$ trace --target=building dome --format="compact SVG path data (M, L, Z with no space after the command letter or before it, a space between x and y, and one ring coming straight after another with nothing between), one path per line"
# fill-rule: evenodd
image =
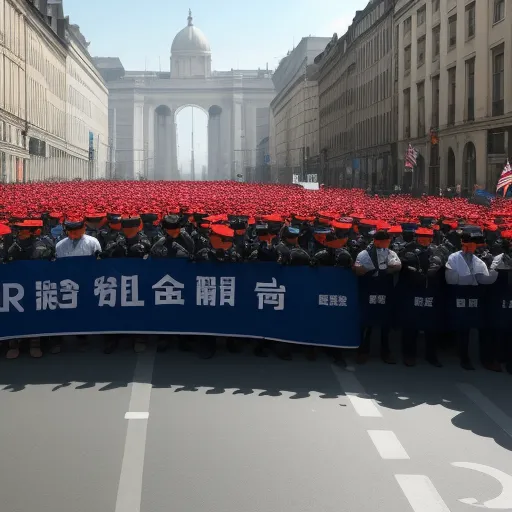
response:
M193 18L190 10L189 9L188 25L178 33L175 37L171 47L171 53L198 53L207 54L211 53L210 45L206 37L202 31L193 25Z

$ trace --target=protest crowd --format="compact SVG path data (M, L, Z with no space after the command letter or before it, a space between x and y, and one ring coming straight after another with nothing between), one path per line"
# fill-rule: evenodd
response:
M372 336L378 328L381 359L388 364L397 363L390 347L390 332L395 329L401 333L401 357L406 366L416 365L418 339L423 335L425 342L425 358L432 366L441 367L438 349L448 343L456 344L461 366L468 371L474 369L469 353L470 334L477 331L480 358L484 367L492 371L512 370L512 283L512 211L506 201L497 200L490 209L472 205L462 199L394 197L387 198L369 197L359 190L327 189L312 193L293 186L267 185L248 185L230 182L208 183L120 183L83 182L50 184L4 185L0 190L0 252L5 265L17 260L47 260L92 255L100 259L125 258L178 258L198 262L236 263L250 265L268 261L293 266L331 266L353 272L358 276L361 317L361 344L356 353L356 361L362 365L369 359ZM184 336L158 336L158 350L163 351L174 341L186 352L195 344L201 356L208 358L214 356L218 340ZM265 357L272 351L282 359L292 359L290 344L259 340L254 349L255 355ZM17 358L25 341L14 339L8 341L7 358ZM42 357L41 338L29 338L28 347L32 357ZM131 335L136 352L145 350L149 336ZM104 352L111 353L117 348L118 336L105 336ZM232 338L225 341L230 352L242 350L243 340ZM62 339L53 336L49 341L51 353L61 352ZM333 348L328 351L334 359L343 360L343 350ZM318 348L305 346L307 359L315 359ZM87 337L80 336L80 344L87 344Z

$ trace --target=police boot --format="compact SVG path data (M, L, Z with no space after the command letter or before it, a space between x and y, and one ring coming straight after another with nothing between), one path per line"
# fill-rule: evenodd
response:
M316 347L312 346L306 346L305 351L305 356L308 361L316 361L317 357L317 351Z
M261 340L256 342L257 343L253 351L253 354L257 357L268 357L268 352L266 351L265 342Z
M134 341L134 346L133 344L134 352L137 353L141 353L145 351L147 347L147 341L140 337L136 337Z
M31 338L29 342L29 352L31 357L36 358L41 358L43 355L41 348L41 345L40 338Z
M20 341L18 340L11 340L9 343L9 349L6 354L6 358L9 359L15 359L19 357L20 353Z
M226 341L226 347L228 352L233 354L242 352L241 351L241 346L239 341L235 338L229 337Z
M105 340L104 344L104 348L103 350L104 354L111 354L117 349L118 343L118 339L113 337L114 336L111 336Z
M275 352L278 358L285 361L291 361L293 358L292 353L290 348L287 344L278 342L275 347Z

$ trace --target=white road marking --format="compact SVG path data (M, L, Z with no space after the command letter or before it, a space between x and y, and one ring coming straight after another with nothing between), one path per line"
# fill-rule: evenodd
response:
M462 462L452 463L452 466L462 468L473 470L489 476L499 481L502 487L502 493L497 497L480 504L476 498L469 498L459 499L460 502L482 508L501 510L508 510L512 509L512 476L497 469L492 467L476 463Z
M140 512L142 492L142 485L145 451L148 421L130 421L128 425L121 471L118 489L115 512ZM131 411L149 411L149 407L152 385L152 378L155 355L155 351L149 351L139 354L134 374L129 409Z
M149 418L149 412L127 412L125 415L125 419L132 420L144 420Z
M499 408L474 386L466 383L460 383L456 386L478 407L508 435L512 438L512 419Z
M397 481L409 502L414 512L450 512L450 510L439 494L431 481L427 476L421 475L394 475Z
M377 450L382 458L388 460L405 460L410 458L406 451L393 431L385 430L368 430L368 433Z
M350 401L357 413L359 415L363 417L383 417L377 406L373 399L368 397L362 385L353 373L341 369L332 364L331 367L340 384L343 391Z

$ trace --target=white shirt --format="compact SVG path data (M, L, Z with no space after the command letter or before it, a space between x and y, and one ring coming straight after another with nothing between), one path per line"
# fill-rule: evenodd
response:
M482 260L473 254L463 252L462 250L450 255L446 267L445 274L446 282L451 285L472 286L476 286L486 284L493 284L496 280L498 276L496 270L492 269L490 271Z
M376 249L377 255L377 259L379 266L379 270L385 270L389 266L401 266L401 262L399 258L395 252L389 249L381 249ZM355 264L364 267L368 271L376 270L367 250L362 250L357 256Z
M66 238L57 243L56 248L56 257L59 258L83 256L93 256L97 251L101 251L101 245L97 239L88 235L83 235L83 237L78 240L73 240L69 238Z

